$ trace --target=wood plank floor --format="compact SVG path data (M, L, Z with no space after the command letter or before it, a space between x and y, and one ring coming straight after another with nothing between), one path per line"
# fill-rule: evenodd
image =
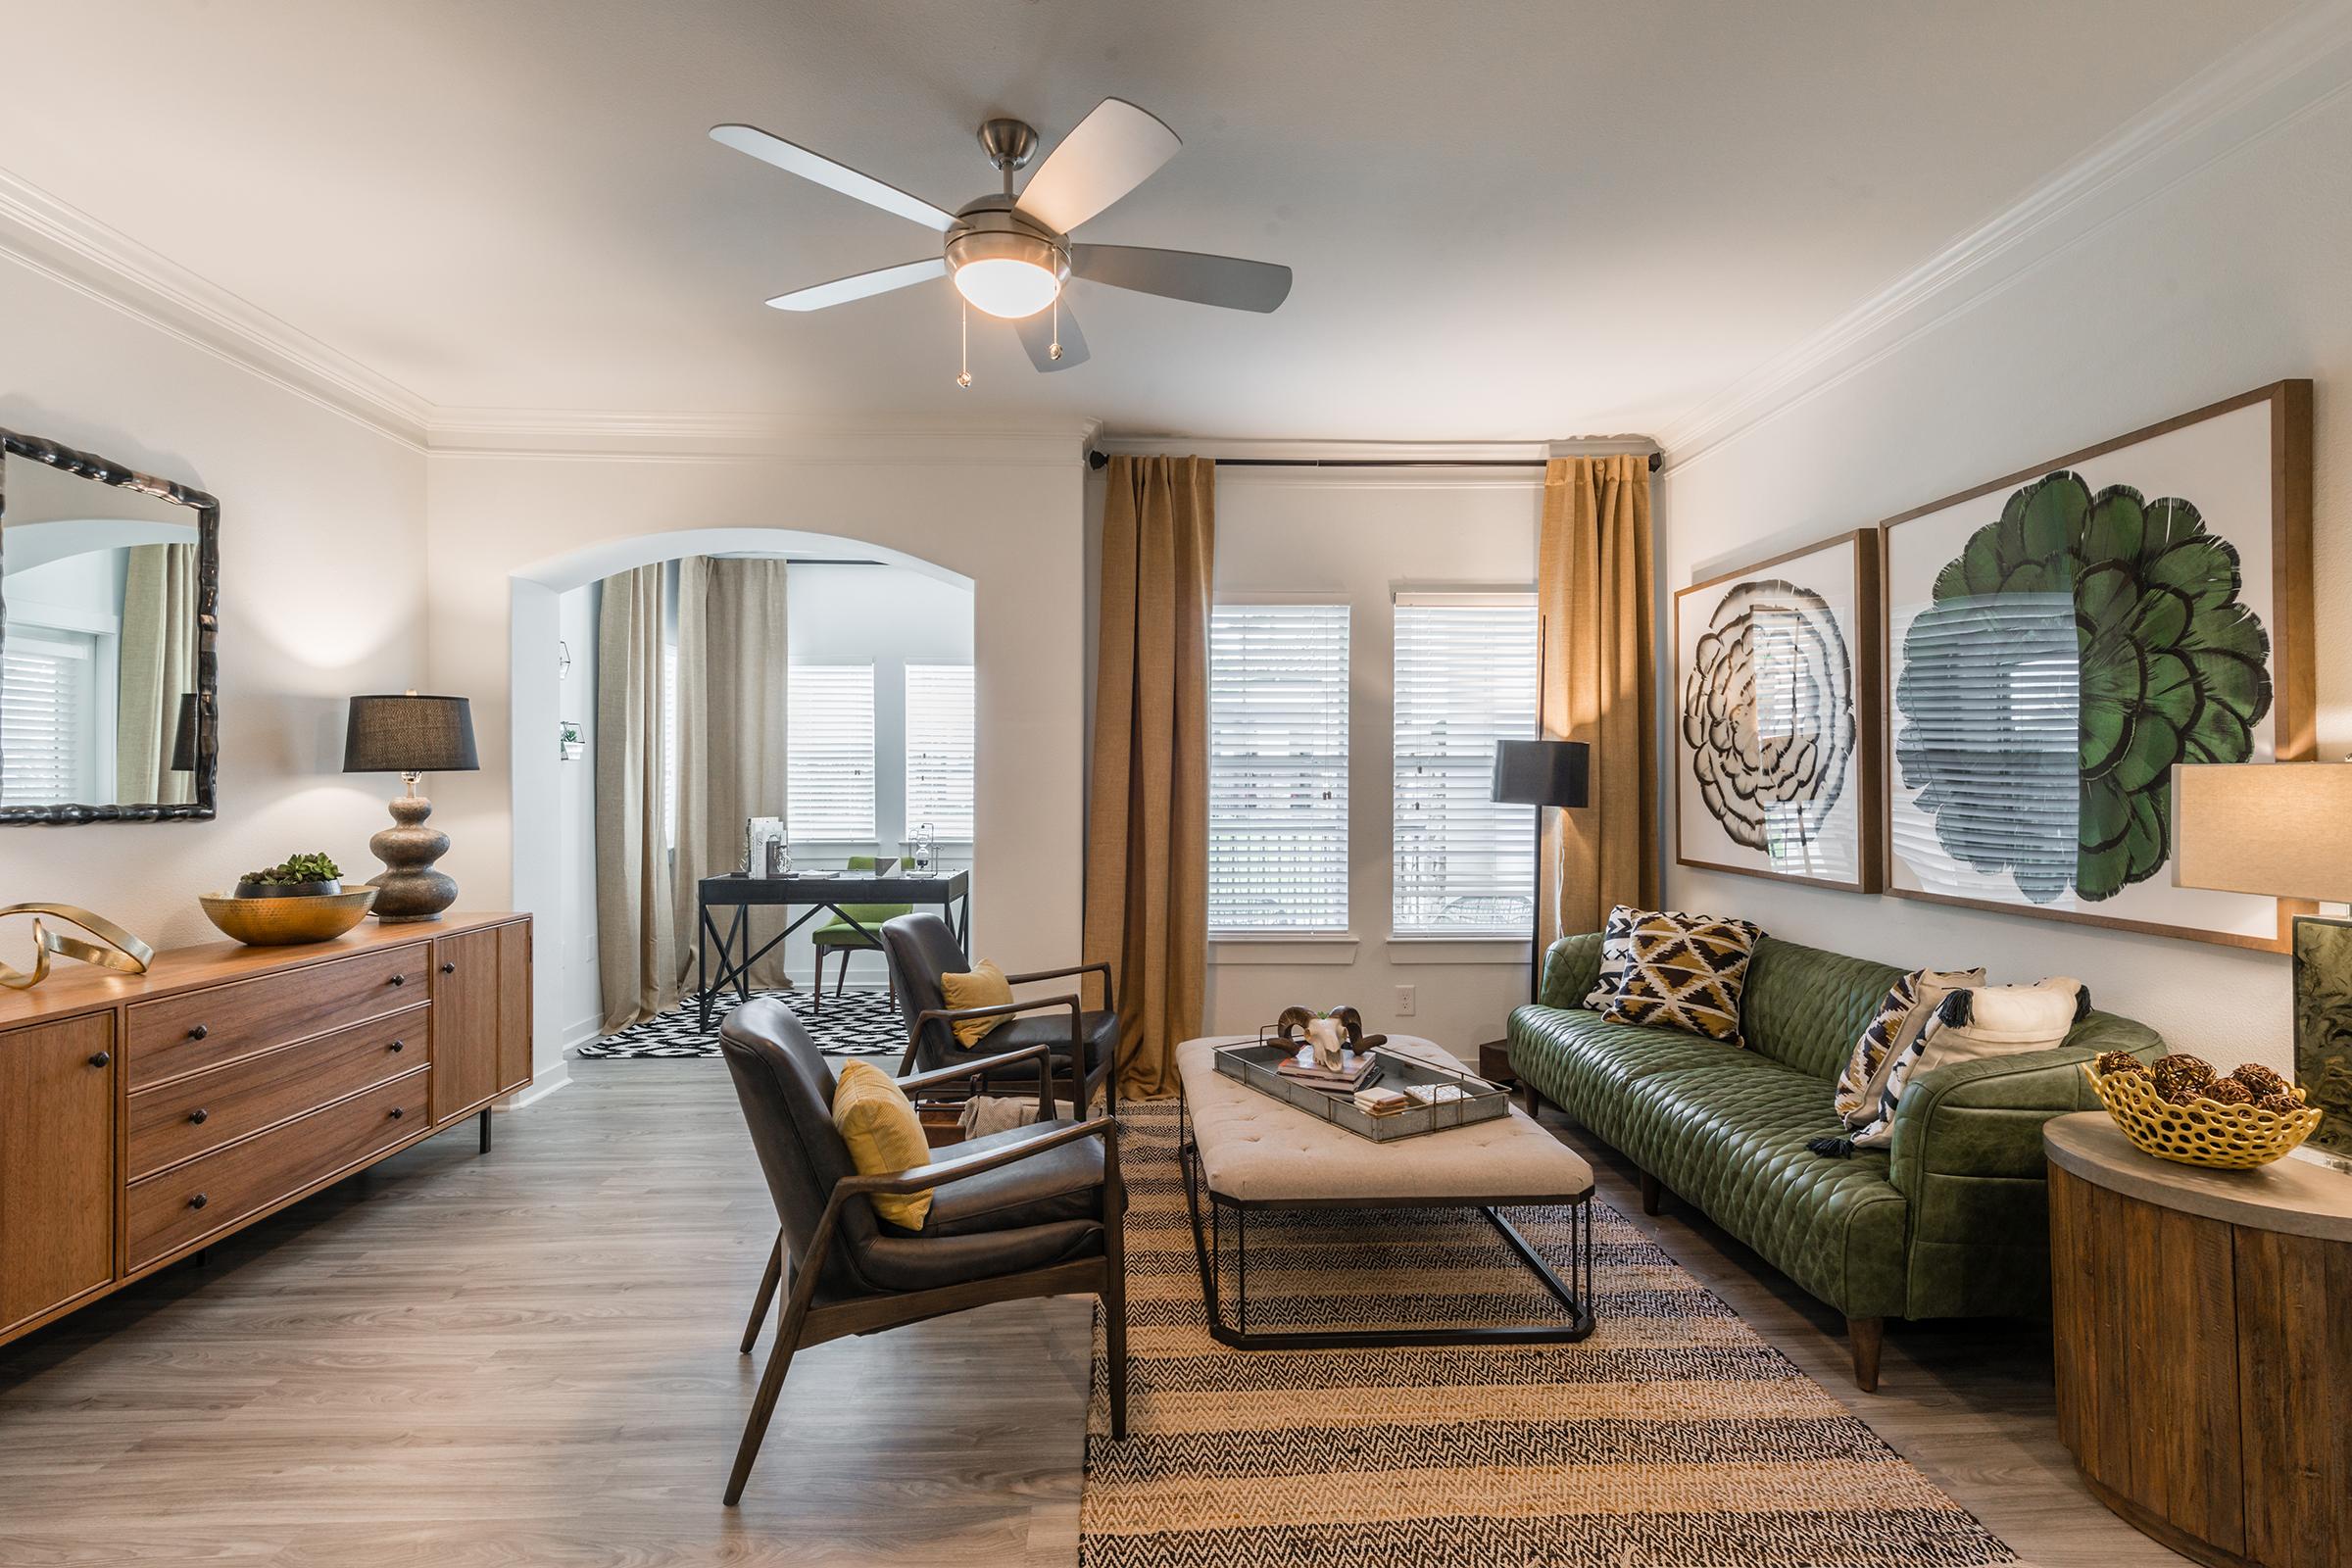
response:
M51 1564L526 1565L635 1568L676 1564L1067 1565L1074 1563L1089 1308L1083 1301L1012 1303L800 1356L742 1508L717 1503L758 1366L733 1348L775 1223L719 1062L573 1062L574 1087L499 1121L497 1151L478 1157L468 1123L214 1249L206 1266L173 1269L0 1352L0 1560L15 1568ZM1882 1395L1852 1394L1834 1319L1709 1229L1672 1210L1652 1224L1669 1250L2025 1555L2051 1568L2177 1563L2084 1494L2053 1437L2046 1337L2028 1330L1900 1329L1889 1335ZM1602 1196L1636 1213L1629 1172L1600 1158Z

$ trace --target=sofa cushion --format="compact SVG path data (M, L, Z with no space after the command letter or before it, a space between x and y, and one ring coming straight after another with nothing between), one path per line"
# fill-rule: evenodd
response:
M1742 1031L1748 1049L1830 1084L1834 1083L1855 1041L1876 1015L1880 1003L1904 971L1898 967L1765 937L1758 943L1747 973L1742 1004Z

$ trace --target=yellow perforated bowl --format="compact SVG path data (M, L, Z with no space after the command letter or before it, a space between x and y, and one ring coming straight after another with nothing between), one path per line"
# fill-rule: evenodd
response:
M2131 1143L2145 1153L2180 1163L2217 1168L2249 1168L2273 1162L2303 1143L2323 1117L2321 1110L2304 1104L2292 1112L2275 1112L2250 1104L2226 1104L2202 1100L2176 1105L2157 1095L2147 1072L2101 1074L2086 1063L2083 1068L2103 1105ZM2299 1102L2305 1097L2299 1086L2292 1091Z

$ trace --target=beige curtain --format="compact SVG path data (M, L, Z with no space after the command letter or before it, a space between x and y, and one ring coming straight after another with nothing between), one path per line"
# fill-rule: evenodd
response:
M788 672L787 564L782 560L692 557L678 562L678 662L679 819L673 885L678 983L692 985L699 926L696 888L700 878L736 869L741 864L748 817L786 814L786 735ZM781 947L753 968L754 985L785 985ZM752 910L754 948L773 934L788 910Z
M662 1012L677 999L679 969L663 808L664 760L662 716L663 567L652 564L603 579L599 612L596 856L599 959L605 1029L612 1031Z
M1200 1033L1205 962L1207 635L1212 589L1214 471L1205 458L1118 458L1108 461L1103 527L1098 672L1086 870L1085 957L1114 963L1121 1010L1120 1094L1143 1098L1174 1094L1173 1047Z
M190 543L128 546L120 637L115 802L125 804L177 804L193 800L194 774L172 771L172 762L181 697L194 689L196 630L196 546Z
M1622 456L1553 460L1547 466L1540 546L1538 589L1543 643L1542 730L1546 737L1586 741L1591 747L1592 803L1587 808L1546 812L1538 928L1545 945L1560 935L1599 930L1615 903L1654 907L1658 897L1653 579L1649 476L1645 458Z

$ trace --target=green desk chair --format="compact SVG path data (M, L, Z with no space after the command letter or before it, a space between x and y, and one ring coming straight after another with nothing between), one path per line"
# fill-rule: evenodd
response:
M821 1013L823 979L828 952L840 954L840 968L836 978L836 997L841 994L852 953L862 951L881 951L879 941L861 934L857 927L837 917L814 931L811 938L815 961L815 984L811 1007ZM845 905L842 910L875 933L885 921L912 912L909 905ZM873 872L897 866L896 857L884 862L871 856L853 856L848 858L847 869L853 872Z

